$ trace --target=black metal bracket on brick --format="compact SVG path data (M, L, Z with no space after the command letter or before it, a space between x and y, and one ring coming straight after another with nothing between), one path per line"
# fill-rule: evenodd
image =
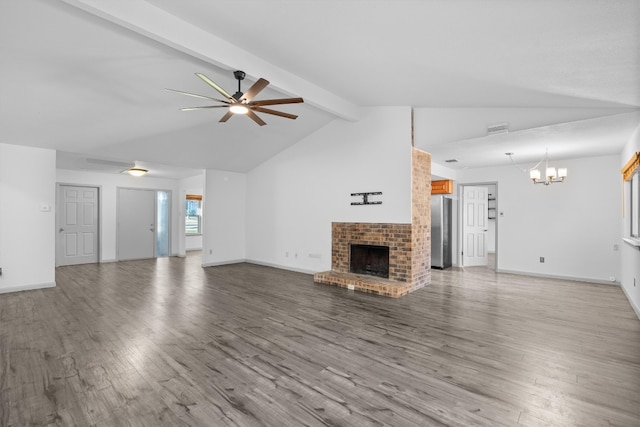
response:
M382 201L371 201L369 200L369 196L373 196L382 195L382 192L367 192L365 193L351 193L352 198L353 197L358 197L356 196L362 197L362 201L358 202L351 202L351 205L375 205L382 204Z

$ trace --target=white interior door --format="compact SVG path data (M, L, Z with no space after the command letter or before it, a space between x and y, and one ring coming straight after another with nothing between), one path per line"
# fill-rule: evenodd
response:
M58 194L56 248L56 265L71 265L98 262L98 188L66 185L58 185Z
M463 254L462 256L463 266L487 266L487 243L488 221L488 188L477 186L463 186Z
M155 214L156 192L152 190L129 189L119 188L118 193L118 200L117 215L118 219L117 246L118 260L148 259L155 257Z

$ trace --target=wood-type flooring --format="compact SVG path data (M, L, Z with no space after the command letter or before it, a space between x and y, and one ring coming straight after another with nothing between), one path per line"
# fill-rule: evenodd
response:
M547 426L640 426L640 322L619 287L496 273L488 268L432 271L432 284L397 300L314 283L311 275L248 264L201 268L198 254L186 257L58 267L55 288L0 295L0 426L15 426Z

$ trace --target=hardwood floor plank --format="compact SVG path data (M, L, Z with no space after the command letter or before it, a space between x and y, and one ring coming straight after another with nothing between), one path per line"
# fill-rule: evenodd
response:
M482 268L432 271L432 284L400 299L389 299L313 283L311 275L248 264L201 268L198 256L60 267L56 276L57 288L0 295L0 425L247 426L508 426L523 425L640 426L640 324L619 287L505 274Z

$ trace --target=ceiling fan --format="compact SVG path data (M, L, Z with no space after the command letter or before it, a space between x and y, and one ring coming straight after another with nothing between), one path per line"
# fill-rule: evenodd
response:
M252 99L270 83L262 77L257 81L244 93L241 90L241 82L246 76L245 72L237 70L233 73L238 83L238 91L232 95L203 74L199 73L194 74L226 98L227 99L218 99L207 96L171 89L165 89L167 90L198 98L211 100L222 103L224 105L216 105L180 108L183 111L217 108L227 108L228 110L218 122L226 122L229 118L235 114L241 114L246 115L260 126L266 125L266 122L259 117L256 112L270 114L291 119L295 119L299 116L263 107L274 105L298 103L302 103L304 98L287 98L263 100L254 100Z

